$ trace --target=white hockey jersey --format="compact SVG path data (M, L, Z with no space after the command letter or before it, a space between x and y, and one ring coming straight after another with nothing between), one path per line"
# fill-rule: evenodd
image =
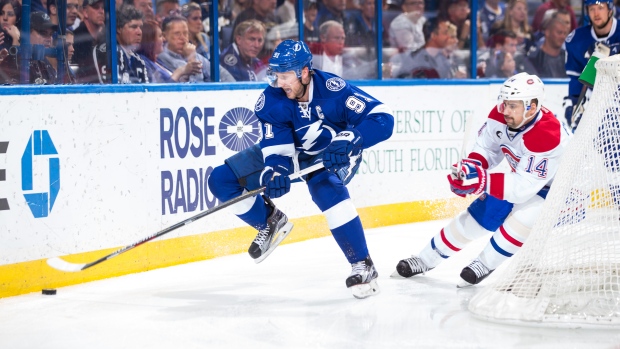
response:
M530 199L546 186L550 186L558 169L561 157L572 134L556 118L548 109L542 107L534 120L517 130L508 127L502 114L494 107L491 111L486 122L479 131L475 146L468 158L480 160L485 169L491 169L500 164L505 158L513 171L506 173L492 173L488 175L486 193L499 199L514 203L522 203Z

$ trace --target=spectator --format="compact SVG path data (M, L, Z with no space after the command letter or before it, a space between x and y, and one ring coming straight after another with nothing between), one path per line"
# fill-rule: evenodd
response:
M484 42L488 42L487 41L490 35L490 31L494 24L498 21L503 20L505 9L505 4L499 0L485 0L484 4L480 10L478 16L481 22L481 31Z
M279 24L275 26L266 34L265 43L266 48L270 53L276 48L278 44L287 39L299 40L298 27L296 22L289 21L285 23ZM264 64L268 64L269 62L263 61Z
M349 13L345 12L346 8L346 4L347 0L324 0L318 3L318 11L317 18L314 24L319 27L327 21L335 21L339 23L344 27L348 24L348 14Z
M448 28L448 32L449 38L447 46L444 48L443 53L449 61L452 73L454 78L467 78L467 66L465 60L466 57L461 57L455 53L458 51L458 39L457 28L455 24L449 23Z
M0 3L0 24L2 27L2 31L4 34L4 47L19 46L20 42L21 11L21 4L16 0L2 0Z
M558 10L545 25L544 36L545 40L540 48L533 46L528 54L528 59L535 68L539 77L562 78L567 77L565 68L566 56L566 52L563 47L565 40L569 33L569 27L564 23L563 19L558 16Z
M147 20L144 24L142 30L142 40L139 48L137 52L145 63L148 78L151 83L187 82L190 76L196 74L201 73L201 65L197 60L190 62L171 71L157 61L159 54L163 52L164 41L163 34L159 26L159 23L153 20Z
M133 6L140 11L141 11L144 17L144 20L154 20L155 18L155 14L153 8L153 4L152 0L124 0L124 4ZM117 6L117 11L120 7Z
M540 30L533 34L533 40L539 48L542 45L545 39L544 36L544 32L547 26L550 22L552 17L558 19L566 27L568 32L570 33L570 14L567 10L563 9L550 9L545 12L542 22L540 26Z
M470 30L471 25L470 16L471 11L470 9L468 0L449 0L447 6L441 15L441 18L449 21L457 26L458 40L458 49L469 49L471 46ZM478 32L478 47L484 47L485 45L483 39L479 20L477 28Z
M201 71L189 77L190 82L211 82L210 64L208 60L200 55L196 54L195 46L189 43L189 32L186 19L181 16L171 16L166 18L163 23L163 32L166 43L163 51L158 57L158 62L171 71L175 71L178 68L184 66L189 62L198 61ZM219 66L220 80L226 82L231 82L236 80L224 69Z
M318 12L317 4L315 0L304 0L305 7L303 15L304 15L304 40L308 45L311 51L315 53L316 44L320 41L318 28L315 24L316 19Z
M82 5L81 7L79 0L66 0L67 12L66 17L67 29L68 29L75 25L79 15L79 11L83 10L82 9Z
M513 75L516 74L516 64L514 59L511 53L502 51L497 54L496 60L496 64L493 70L487 69L486 77L493 78L500 78L504 79Z
M32 58L29 62L29 70L30 74L28 83L33 84L52 84L56 83L57 75L55 70L45 56L45 49L51 47L52 43L52 34L57 30L57 26L52 23L49 16L44 12L37 11L31 13L30 18L31 26L30 37L30 41L33 46L32 51ZM16 55L10 55L3 61L1 66L3 82L6 83L15 84L20 82L20 62Z
M179 0L157 0L156 5L156 19L159 23L163 23L165 18L174 15L180 15L180 7Z
M362 60L354 54L344 52L344 45L346 38L343 26L339 23L335 21L328 21L319 26L321 49L319 54L314 55L312 61L315 68L335 74L347 79L359 79L376 78L376 61L368 61Z
M74 24L77 17L78 11L78 0L67 0L66 19L66 28L70 28ZM47 13L48 13L53 24L59 25L58 12L57 0L47 0L46 4L47 8Z
M123 5L116 12L116 36L118 44L117 49L118 83L124 84L129 83L147 83L149 82L146 70L146 64L136 52L140 45L142 38L143 14L133 6L129 5Z
M196 48L196 52L209 60L209 52L210 40L204 31L201 14L201 9L198 4L191 2L181 6L181 15L187 19L189 32L189 42L193 44Z
M531 30L528 24L527 11L527 4L526 0L510 0L507 6L503 21L496 22L491 31L491 35L492 35L502 30L514 32L517 36L518 46L521 52L527 52L524 50L529 49L532 38Z
M382 10L382 18L383 34L383 38L384 46L386 46L390 43L389 34L391 23L395 18L404 12L402 9L402 0L385 0L385 5Z
M74 41L74 35L72 31L66 29L64 48L65 60L64 58L65 70L65 76L64 83L76 83L75 76L71 68L69 63L74 53L74 49L73 45ZM55 57L50 57L46 57L54 69L54 70L58 72L58 59ZM49 5L51 0L48 0L48 5Z
M99 79L96 66L92 56L94 47L99 34L103 32L105 15L103 0L84 0L84 19L74 32L75 36L75 41L74 46L75 50L73 62L78 66L76 77L79 83L99 83Z
M402 13L393 20L389 28L389 41L391 46L397 48L399 52L408 52L415 51L423 47L425 43L424 39L423 26L426 21L424 14L424 0L404 0L402 4Z
M285 23L291 21L296 23L295 10L295 0L285 0L281 5L277 7L276 12L276 16L278 23Z
M536 70L524 54L518 50L518 36L513 32L504 30L493 35L490 39L490 48L487 55L483 55L480 59L484 59L486 64L485 75L487 77L507 77L502 71L502 66L507 57L506 52L510 55L509 61L512 60L515 62L515 68L516 72L527 72L531 74L535 73ZM508 76L515 74L513 73Z
M220 59L222 65L233 77L237 81L258 81L257 76L265 68L261 61L257 56L263 49L265 41L265 28L261 21L255 20L249 20L239 24L236 28L233 36L234 42L227 47L221 54Z
M541 4L537 9L534 15L532 22L532 31L534 32L543 31L543 28L541 27L545 13L551 9L560 9L568 11L570 18L570 27L569 32L573 30L577 27L577 22L575 14L570 4L570 0L550 0Z
M375 4L375 0L359 0L360 11L350 16L350 21L347 27L346 40L345 45L348 47L356 47L375 48L376 46Z
M235 20L232 30L233 35L231 37L229 42L233 41L235 30L239 24L245 21L254 19L263 23L266 31L268 31L278 23L275 12L277 1L275 0L252 0L252 6L240 13ZM263 51L261 57L265 56L267 52Z
M397 78L439 78L448 79L453 77L450 63L442 51L449 45L450 41L449 28L450 22L439 18L433 18L426 21L423 27L425 42L425 46L421 49L415 52L407 52L396 55L391 58L392 72L392 77Z

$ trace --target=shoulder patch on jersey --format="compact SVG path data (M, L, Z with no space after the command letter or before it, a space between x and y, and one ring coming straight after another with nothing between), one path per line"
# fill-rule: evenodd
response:
M263 91L259 97L255 105L255 111L259 111L262 110L265 104L265 95Z
M566 37L565 42L570 43L573 38L575 34L575 31L577 30L574 30Z
M537 122L531 130L523 135L523 141L526 148L533 152L541 153L553 150L555 148L561 143L561 127L560 123L551 112L546 111L543 115L540 121Z
M341 90L346 86L346 82L341 78L337 77L332 77L326 81L326 88L332 92L336 92Z
M224 62L226 65L233 66L237 64L237 59L234 54L229 54L224 57Z
M495 106L490 112L488 118L503 124L506 124L506 122L504 118L504 115L499 112Z

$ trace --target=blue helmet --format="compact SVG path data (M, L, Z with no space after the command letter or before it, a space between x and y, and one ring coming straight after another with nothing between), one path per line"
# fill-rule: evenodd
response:
M275 49L269 61L269 74L278 73L282 73L290 71L294 71L299 79L301 77L302 68L306 67L310 70L312 70L312 54L306 44L302 41L287 39L279 44Z

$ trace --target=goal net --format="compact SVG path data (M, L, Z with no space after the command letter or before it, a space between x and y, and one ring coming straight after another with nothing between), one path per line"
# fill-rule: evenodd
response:
M493 282L475 295L470 302L469 309L474 315L489 320L515 322L523 324L545 324L562 327L620 326L620 93L620 55L616 55L596 62L597 74L593 93L579 125L563 156L560 166L539 218L522 248L509 262L502 273L494 276Z

